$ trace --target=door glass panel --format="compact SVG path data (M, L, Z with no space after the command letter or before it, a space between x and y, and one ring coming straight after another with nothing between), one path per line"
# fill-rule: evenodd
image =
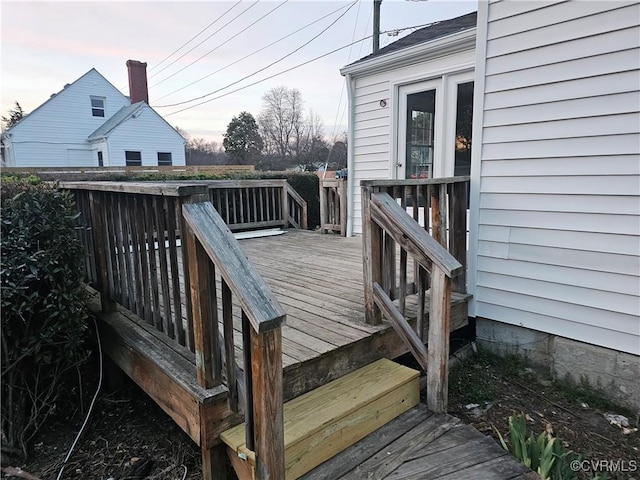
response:
M406 178L431 178L433 171L434 125L435 121L435 89L407 95L407 110L406 147Z
M457 93L456 118L455 151L455 157L454 176L466 176L470 175L471 158L472 136L473 98L474 82L458 84Z

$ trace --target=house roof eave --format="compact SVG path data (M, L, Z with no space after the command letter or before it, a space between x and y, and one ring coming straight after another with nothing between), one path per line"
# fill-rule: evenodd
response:
M469 29L419 44L401 49L360 62L342 67L339 72L344 76L348 74L355 76L374 73L400 67L405 65L470 49L475 48L476 36L476 27Z

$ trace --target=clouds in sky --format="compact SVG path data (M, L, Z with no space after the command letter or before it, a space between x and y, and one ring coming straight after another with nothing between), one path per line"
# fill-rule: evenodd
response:
M133 59L148 62L150 104L155 107L180 102L212 92L262 68L291 52L330 25L353 2L297 0L263 0L256 2L209 1L205 2L139 1L115 2L109 1L59 2L4 1L0 4L1 30L1 107L3 116L16 100L29 113L52 95L94 67L128 96L126 60ZM156 108L173 125L178 125L192 135L218 141L233 116L245 110L257 115L261 107L261 96L271 87L282 85L300 90L307 106L323 117L326 135L346 130L346 117L342 116L346 101L346 91L339 102L344 83L339 68L371 52L371 39L264 82L183 112L170 115L181 107ZM223 94L309 60L371 34L373 0L360 0L334 25L308 45L272 67L208 98ZM474 1L444 1L410 2L399 0L383 0L381 14L381 30L390 30L454 17L477 9ZM345 7L327 18L235 65L166 97L162 97L269 44L340 7ZM169 60L157 67L163 59L216 19L215 23ZM169 63L216 31L214 35L168 68ZM174 76L166 78L213 49L215 51ZM399 37L384 37L380 40L383 46ZM250 25L271 10L275 10L254 25Z

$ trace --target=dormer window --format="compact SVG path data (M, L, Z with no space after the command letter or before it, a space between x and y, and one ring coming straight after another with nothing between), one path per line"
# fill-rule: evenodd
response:
M101 97L91 96L90 99L91 99L92 115L94 117L105 117L105 97Z

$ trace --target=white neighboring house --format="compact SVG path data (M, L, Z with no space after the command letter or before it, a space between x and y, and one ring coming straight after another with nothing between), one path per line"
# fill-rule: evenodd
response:
M96 70L92 69L74 82L66 86L4 133L2 137L5 167L56 167L185 165L185 139L146 103L146 64L128 60L130 84L132 88L131 100L120 92Z
M460 92L472 81L473 95L470 214L468 290L473 296L469 314L476 318L478 340L502 350L520 351L549 366L556 375L586 376L594 383L607 388L612 395L640 407L640 6L639 2L592 1L495 1L480 1L477 19L473 13L424 28L342 69L350 93L349 142L349 233L361 233L360 180L468 174L468 158L457 154L456 127L469 131L461 114L468 97Z

